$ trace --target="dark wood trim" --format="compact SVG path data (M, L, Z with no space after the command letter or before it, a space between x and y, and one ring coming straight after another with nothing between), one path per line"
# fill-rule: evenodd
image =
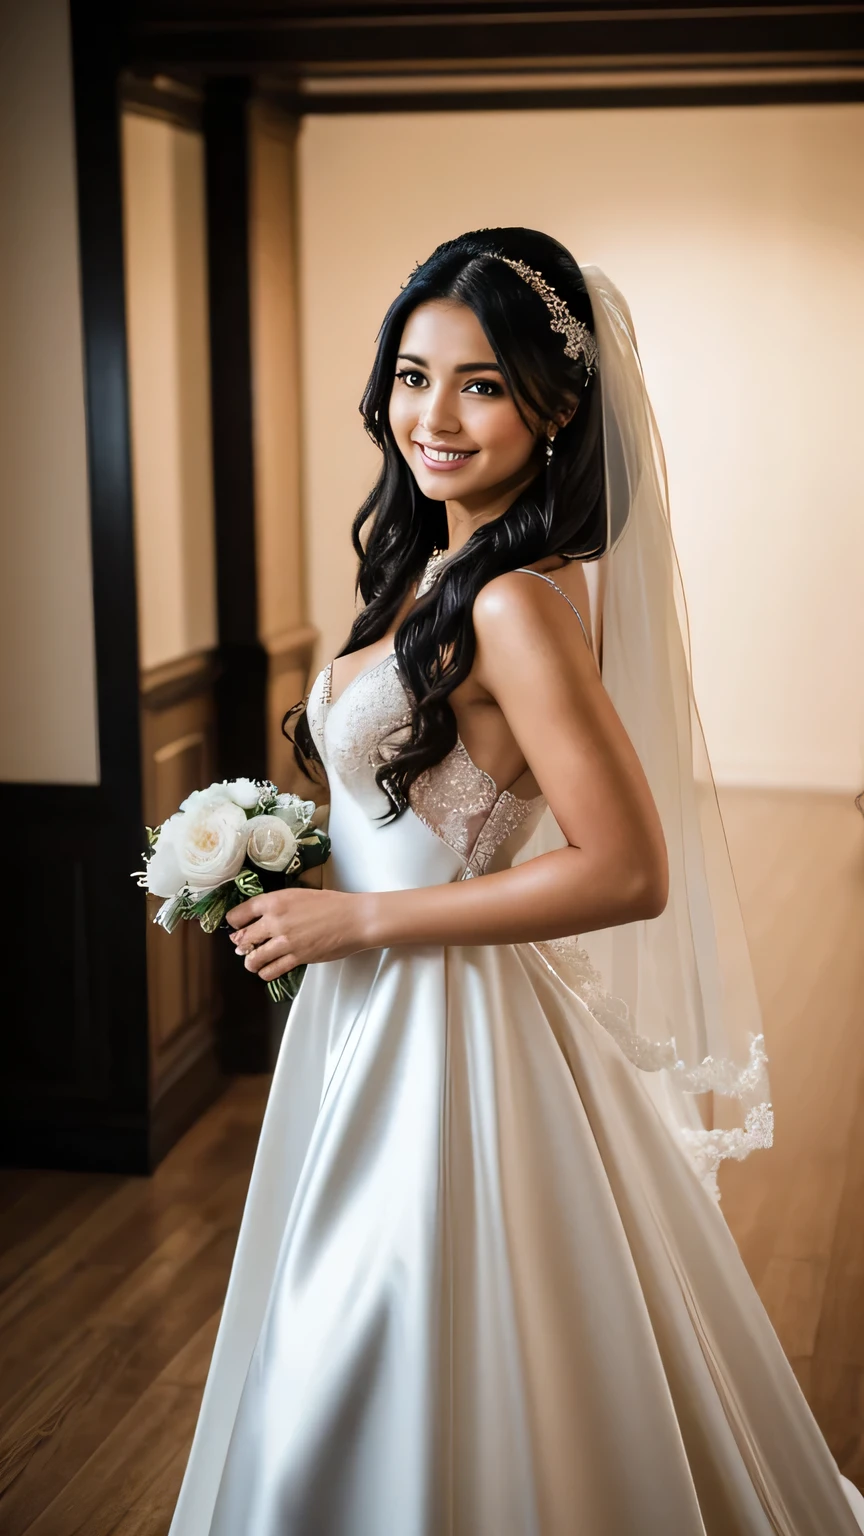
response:
M380 0L376 3L299 0L251 4L235 0L211 0L205 7L196 0L138 0L131 11L129 45L134 59L152 68L173 65L211 75L227 71L252 77L281 75L297 85L322 74L416 69L428 75L460 66L491 74L503 68L595 69L600 76L624 68L685 66L696 69L829 65L864 64L864 7L860 4L696 3L600 5L594 0L545 0L542 6L508 0L436 0ZM591 100L590 105L659 104L661 97L628 94ZM812 85L776 82L783 99L815 99ZM663 99L664 104L692 104L701 82ZM303 105L304 112L335 111L342 89L335 85L326 105ZM378 106L358 110L418 110L383 94ZM831 99L859 99L855 86L836 82ZM448 92L446 101L427 100L426 110L464 109ZM509 107L529 107L537 103L522 96L500 99ZM559 98L556 105L589 105L583 98ZM747 100L763 100L752 80ZM782 99L769 91L765 100Z
M204 116L206 153L212 416L216 529L219 637L222 644L245 645L257 640L257 592L253 424L251 369L251 324L249 300L249 193L247 119L250 85L246 79L211 82L207 88Z
M258 636L258 599L251 343L249 241L249 191L247 117L251 86L246 80L225 80L208 84L204 114L207 180L208 262L217 603L220 656L219 707L219 765L223 777L264 776L266 765L266 732L264 718L267 658Z
M203 93L201 88L165 75L141 76L131 71L123 71L120 82L120 99L122 109L169 122L178 127L200 132L203 124Z
M251 86L244 78L208 82L205 99L204 126L206 152L211 381L219 666L217 687L218 777L267 776L267 655L259 639L250 304L248 118ZM220 947L218 978L223 1001L223 1020L220 1038L221 1059L228 1071L270 1070L274 1053L274 1011L264 988L252 990L228 946Z
M116 811L140 804L140 741L137 700L138 658L135 558L129 432L121 163L117 102L118 32L90 0L72 0L71 9L81 283L93 567L101 787Z
M344 90L311 94L286 93L285 109L307 116L349 114L516 111L758 106L856 102L864 100L864 75L860 80L823 82L768 81L715 84L690 83L655 85L648 83L623 87L597 86L561 89L554 84L523 89L427 91L352 92L347 86Z

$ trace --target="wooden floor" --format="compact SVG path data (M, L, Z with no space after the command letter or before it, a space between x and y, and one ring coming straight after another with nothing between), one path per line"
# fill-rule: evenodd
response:
M724 1208L745 1260L813 1410L844 1473L864 1489L864 820L851 802L834 796L726 791L723 810L763 1007L776 1123L774 1149L725 1169L721 1177Z
M196 1416L231 1259L266 1091L262 1080L239 1081L172 1154L152 1180L37 1173L0 1174L0 1536L165 1536ZM834 798L747 792L724 795L724 808L764 1004L778 1124L775 1150L723 1171L724 1208L761 1294L843 1471L864 1486L864 823L849 803Z

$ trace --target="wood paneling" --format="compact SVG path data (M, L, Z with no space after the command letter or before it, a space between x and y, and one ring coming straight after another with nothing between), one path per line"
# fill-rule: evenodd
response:
M217 1033L221 1009L217 980L217 955L225 936L203 934L196 923L181 924L171 936L152 924L159 898L146 898L147 935L151 1132L154 1153L168 1146L223 1086L219 1069ZM214 693L215 665L210 655L202 654L154 670L142 679L142 748L144 755L144 816L147 824L153 827L174 813L187 795L215 779L216 731Z
M267 707L268 749L268 775L283 789L307 795L313 794L309 782L299 773L290 743L282 731L282 721L287 711L303 698L307 690L313 649L318 633L314 626L300 625L268 642L268 684ZM320 798L320 789L313 797Z

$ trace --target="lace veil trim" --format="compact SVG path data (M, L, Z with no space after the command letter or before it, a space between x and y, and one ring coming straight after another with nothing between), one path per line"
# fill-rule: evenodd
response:
M537 942L531 945L554 974L585 1006L634 1066L645 1072L666 1072L683 1092L695 1095L713 1092L740 1102L744 1113L744 1125L730 1129L701 1130L681 1125L678 1129L682 1144L697 1174L716 1196L716 1172L724 1159L743 1160L754 1150L771 1148L773 1141L773 1122L764 1034L749 1034L749 1057L746 1065L709 1055L690 1067L679 1057L675 1039L659 1042L640 1034L626 1002L607 992L601 975L575 937Z

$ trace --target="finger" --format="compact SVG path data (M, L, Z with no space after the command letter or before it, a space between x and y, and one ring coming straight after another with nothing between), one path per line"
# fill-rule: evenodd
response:
M247 954L245 960L245 968L258 974L265 965L283 956L289 948L288 941L284 938L277 937L269 940L260 945Z
M244 927L253 921L260 915L262 909L259 897L252 897L230 909L226 915L226 920L230 927L235 929Z
M250 949L261 944L274 937L269 919L263 917L247 925L238 936L239 941L236 946L236 953L248 953Z
M274 980L296 968L300 962L296 954L289 953L265 966L258 972L259 978L267 982Z

